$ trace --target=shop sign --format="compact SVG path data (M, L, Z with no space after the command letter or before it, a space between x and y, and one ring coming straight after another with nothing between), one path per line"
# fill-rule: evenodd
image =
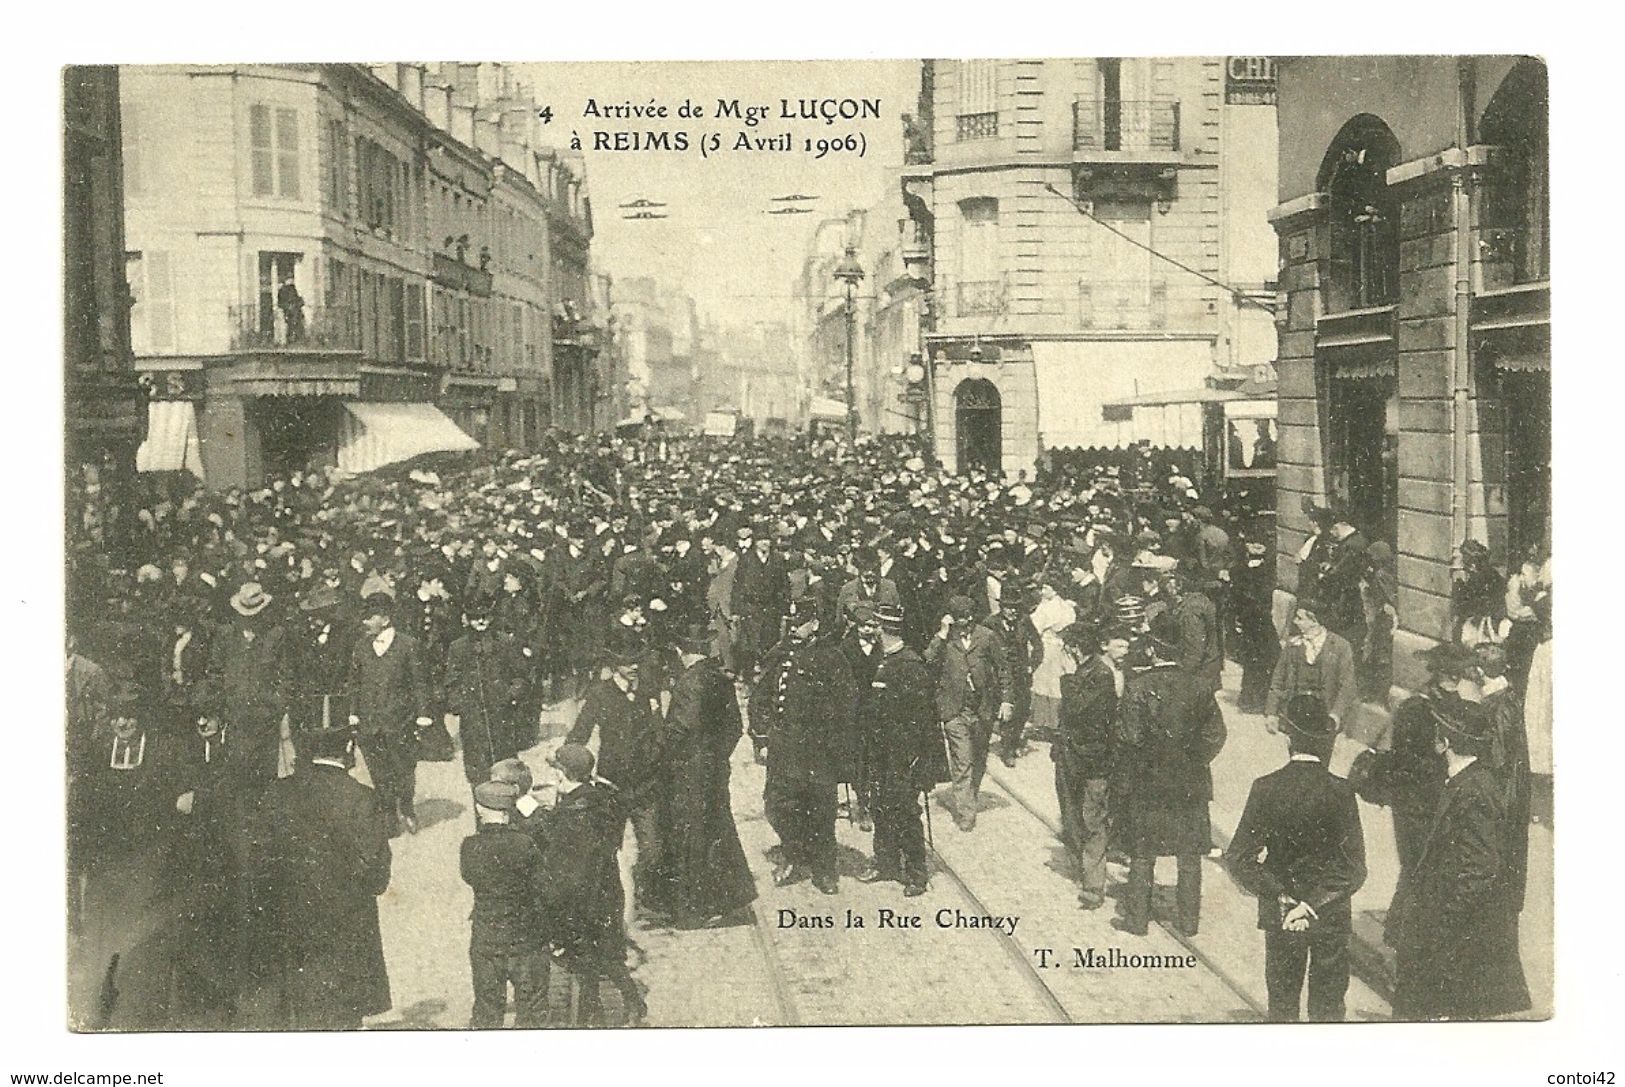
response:
M147 399L153 401L200 401L204 399L205 375L201 369L189 370L145 370L138 373L137 380L144 391Z
M1271 56L1237 56L1227 58L1225 88L1225 102L1229 105L1255 105L1274 106L1277 102L1276 64Z

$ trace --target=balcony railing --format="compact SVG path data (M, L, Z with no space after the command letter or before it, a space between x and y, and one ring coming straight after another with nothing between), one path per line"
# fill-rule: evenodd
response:
M1005 307L1005 282L1002 278L993 280L962 281L956 285L956 314L962 317L1001 314Z
M1179 102L1124 100L1079 100L1074 103L1074 149L1079 150L1123 151L1179 151L1181 146L1180 106Z
M1086 329L1115 330L1162 330L1195 331L1210 327L1216 319L1217 297L1213 289L1197 284L1172 286L1163 279L1120 280L1081 279L1078 288L1079 309L1078 313L1079 327Z
M360 349L359 334L360 328L355 311L349 307L302 308L291 322L288 312L279 307L231 306L229 310L232 333L231 349L242 352L279 351L356 351Z
M997 138L999 131L999 120L997 111L971 114L959 114L956 119L956 138L960 141Z

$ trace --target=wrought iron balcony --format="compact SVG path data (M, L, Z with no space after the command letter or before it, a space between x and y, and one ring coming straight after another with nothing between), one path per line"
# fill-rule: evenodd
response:
M959 114L956 119L956 139L962 141L997 138L999 134L999 119L997 111L971 114Z
M995 315L1002 313L1005 307L1005 280L1001 278L996 280L962 281L956 285L956 314L962 317L972 316Z
M231 350L237 352L283 351L288 352L360 351L359 324L355 311L349 307L335 306L320 308L304 307L290 323L288 311L272 306L231 306L229 310L232 333Z
M1181 146L1180 104L1176 102L1132 100L1079 100L1074 103L1074 149L1119 152L1152 151L1179 151Z

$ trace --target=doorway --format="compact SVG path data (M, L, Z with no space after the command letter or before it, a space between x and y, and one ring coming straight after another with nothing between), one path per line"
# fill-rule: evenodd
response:
M1002 403L997 389L989 380L972 378L961 383L955 393L957 471L963 473L978 467L997 477L1002 465Z
M1345 505L1351 523L1365 532L1370 540L1383 540L1393 547L1397 539L1398 473L1398 405L1396 380L1389 376L1355 378L1340 374L1333 377L1329 410L1330 436L1328 490Z

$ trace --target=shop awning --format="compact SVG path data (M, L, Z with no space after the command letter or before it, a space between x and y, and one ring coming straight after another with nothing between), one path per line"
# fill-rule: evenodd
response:
M194 402L189 401L153 401L148 404L148 434L136 452L136 468L140 472L189 471L201 479L204 475Z
M828 397L816 396L811 399L809 406L809 418L817 420L845 420L847 413L845 402Z
M702 433L708 437L732 438L736 432L738 419L734 412L710 412L705 417Z
M339 469L349 472L366 472L429 452L474 450L480 445L434 405L426 403L394 403L344 402L346 415L342 421L337 461Z
M1201 402L1185 399L1197 395L1223 395L1202 385L1213 369L1213 348L1208 340L1152 341L1034 341L1032 348L1038 400L1038 425L1043 448L1121 448L1145 439L1161 447L1202 447ZM1132 400L1143 406L1121 407L1113 413L1127 417L1109 422L1102 417L1106 403L1121 405Z

